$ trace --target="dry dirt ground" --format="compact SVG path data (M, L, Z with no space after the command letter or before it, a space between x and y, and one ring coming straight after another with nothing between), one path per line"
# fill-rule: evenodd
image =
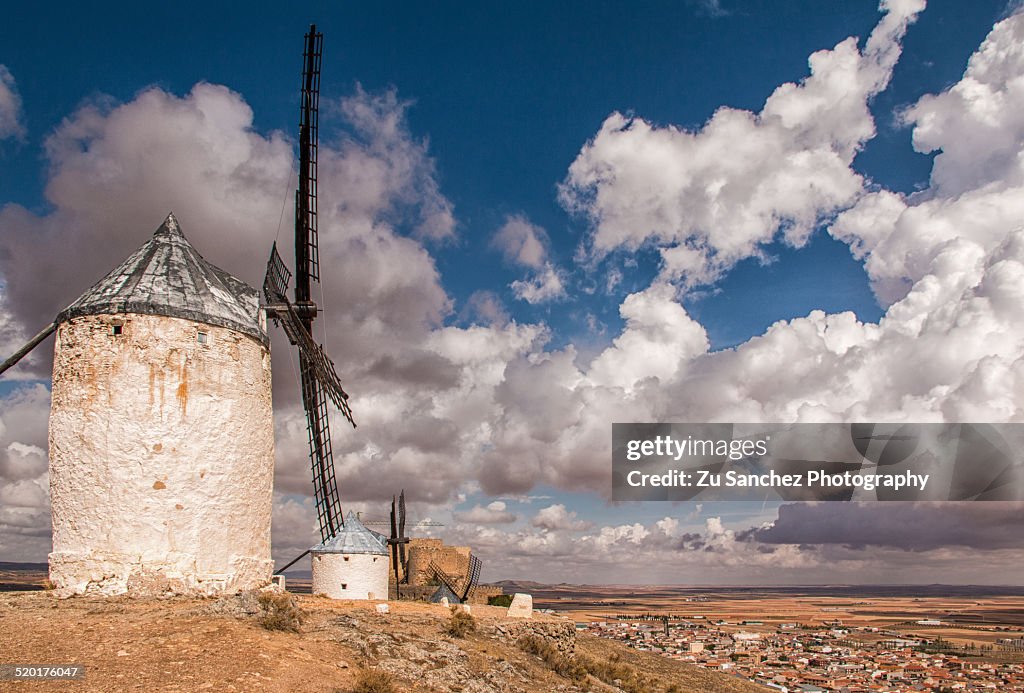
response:
M255 601L171 598L162 600L80 597L58 601L50 592L0 592L0 664L85 665L86 678L78 681L0 682L0 691L210 691L351 692L362 667L381 668L393 674L397 690L423 691L504 692L619 690L591 678L581 682L561 677L539 658L521 651L494 628L509 624L501 607L472 606L477 630L461 639L444 634L451 613L440 605L392 602L390 615L376 614L373 603L337 601L313 597L296 597L304 615L299 633L265 630L248 608ZM577 650L601 659L616 655L657 682L651 693L662 691L674 683L680 691L707 693L753 693L767 690L735 678L626 648L619 644L584 635L577 638ZM556 622L556 617L540 616L538 620Z

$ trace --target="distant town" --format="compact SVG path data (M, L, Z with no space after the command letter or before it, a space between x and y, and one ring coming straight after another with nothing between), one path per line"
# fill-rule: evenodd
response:
M838 618L816 627L788 621L766 630L761 620L734 622L671 618L623 616L615 619L581 623L577 626L599 636L621 641L638 650L653 652L748 679L784 693L823 693L830 690L845 693L902 693L910 691L972 692L977 691L1024 691L1024 665L1019 654L1024 653L1024 638L1019 633L990 645L957 646L939 637L907 637L903 631L864 626L846 627ZM922 618L921 626L941 627L942 621Z
M575 620L577 630L626 644L632 648L725 673L782 693L928 693L1024 692L1024 586L929 585L835 585L735 587L652 585L549 585L507 582L503 586L532 591L537 607L549 608Z

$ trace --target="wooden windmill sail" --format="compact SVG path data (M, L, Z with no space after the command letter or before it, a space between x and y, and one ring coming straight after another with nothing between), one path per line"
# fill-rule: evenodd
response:
M323 35L312 24L305 38L304 64L301 95L299 178L295 202L295 277L294 302L288 301L287 290L291 275L274 244L271 251L263 286L267 314L282 328L299 353L303 406L306 413L313 483L321 538L326 541L345 526L334 468L327 401L331 401L351 424L355 424L345 391L330 359L313 337L312 326L318 312L311 289L320 280L317 219L318 104Z
M390 516L391 534L387 542L391 551L391 563L395 577L396 588L400 590L399 585L403 578L407 579L407 565L406 546L410 540L405 534L406 514L404 488L397 499L393 497Z

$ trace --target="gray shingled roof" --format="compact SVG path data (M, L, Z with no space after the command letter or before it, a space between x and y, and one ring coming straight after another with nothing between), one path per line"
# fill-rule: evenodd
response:
M132 313L172 316L223 327L241 332L267 343L267 333L260 323L260 302L257 290L209 263L193 248L184 236L173 214L169 214L150 240L58 315L57 321L61 322L84 315Z
M447 598L450 605L451 604L458 604L463 602L450 588L443 584L429 597L428 601L432 603L440 603L443 598Z
M344 528L332 538L310 549L312 553L368 554L388 555L386 541L381 539L379 534L373 532L363 525L355 514L350 511L345 520Z

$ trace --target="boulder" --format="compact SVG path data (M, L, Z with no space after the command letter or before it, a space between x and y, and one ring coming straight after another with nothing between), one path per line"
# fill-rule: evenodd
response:
M524 593L516 593L508 609L507 616L510 618L532 618L532 595Z

